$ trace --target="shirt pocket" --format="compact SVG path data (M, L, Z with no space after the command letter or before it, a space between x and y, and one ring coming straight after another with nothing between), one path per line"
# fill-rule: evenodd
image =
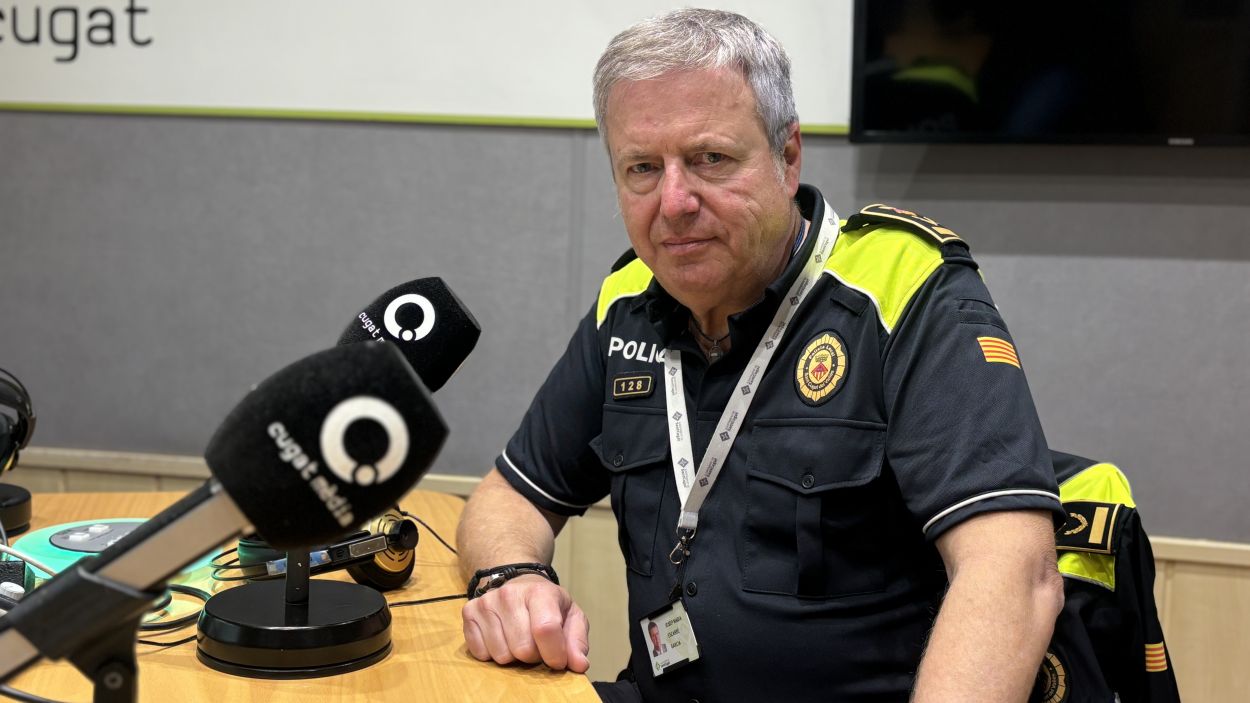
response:
M882 535L885 510L881 478L884 454L885 424L823 418L796 420L757 420L751 432L747 474L747 504L743 544L743 584L744 590L812 598L827 598L879 592L886 587L886 572L882 563Z
M667 427L662 410L609 407L604 408L602 433L591 445L611 475L611 499L618 526L618 540L628 568L644 577L652 574L659 523L665 500L672 500L668 477L670 471Z

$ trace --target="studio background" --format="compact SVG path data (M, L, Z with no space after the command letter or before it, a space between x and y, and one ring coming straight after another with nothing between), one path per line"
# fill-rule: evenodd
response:
M330 346L359 309L395 283L422 276L443 276L478 318L484 330L476 351L436 398L453 430L433 472L480 476L491 464L595 295L611 263L627 246L602 145L591 130L50 114L0 113L0 362L29 385L39 416L35 446L198 456L216 427L252 384L306 354ZM842 216L875 201L907 207L944 223L968 240L1017 342L1050 444L1056 448L1114 462L1127 472L1152 534L1250 542L1250 483L1245 479L1250 446L1250 378L1245 361L1250 325L1250 164L1245 149L1069 146L854 146L839 137L807 135L802 180L817 185Z

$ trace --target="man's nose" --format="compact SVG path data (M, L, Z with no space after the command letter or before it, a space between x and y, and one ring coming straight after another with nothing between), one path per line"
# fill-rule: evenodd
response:
M673 163L666 165L661 186L661 214L667 219L678 219L698 211L699 206L699 199L690 176L683 163Z

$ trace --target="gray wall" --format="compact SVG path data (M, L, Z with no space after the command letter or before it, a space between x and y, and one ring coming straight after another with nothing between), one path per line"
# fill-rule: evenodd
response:
M19 374L34 393L40 419L36 445L199 454L219 421L253 383L297 358L332 344L352 314L390 285L418 276L442 275L476 314L485 331L475 354L437 397L454 432L434 471L480 475L490 463L591 299L607 266L626 246L602 152L593 132L580 131L25 114L0 115L0 364ZM806 137L804 173L843 214L877 200L906 206L946 223L969 240L1016 338L1052 446L1118 462L1128 471L1153 533L1249 542L1250 373L1244 368L1250 323L1250 150L1107 147L857 147L836 138Z

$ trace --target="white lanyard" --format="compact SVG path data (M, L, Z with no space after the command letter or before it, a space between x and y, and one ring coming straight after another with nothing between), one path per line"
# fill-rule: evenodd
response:
M826 222L801 273L778 308L763 338L757 346L718 422L710 443L696 472L692 473L693 454L682 375L681 353L673 349L666 350L664 358L666 397L672 465L682 505L678 525L678 531L688 531L678 546L687 545L697 527L699 511L718 476L755 395L756 389L792 318L819 276L839 230L839 217L826 202L825 206Z

